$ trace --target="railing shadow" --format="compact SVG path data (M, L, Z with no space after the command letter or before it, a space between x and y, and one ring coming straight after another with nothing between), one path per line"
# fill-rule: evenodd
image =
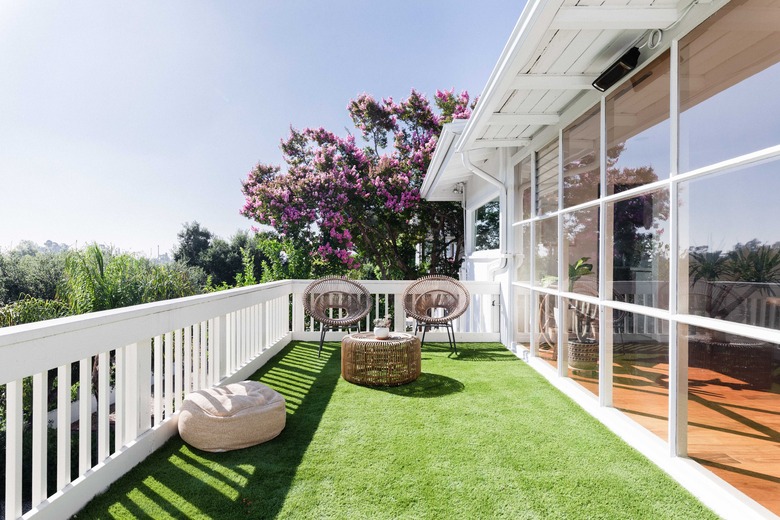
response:
M490 362L515 361L517 358L512 352L500 345L493 347L486 347L486 343L457 343L457 353L451 352L448 343L425 343L422 348L423 354L427 351L434 352L449 352L452 359L460 361L483 362Z
M251 377L275 389L285 397L287 409L286 427L278 437L266 443L241 450L219 453L204 452L188 446L177 436L110 487L106 493L97 497L73 518L101 518L130 513L133 517L166 518L208 517L215 518L274 518L282 508L301 460L309 447L340 376L340 350L333 344L324 344L321 358L317 358L317 343L293 342Z

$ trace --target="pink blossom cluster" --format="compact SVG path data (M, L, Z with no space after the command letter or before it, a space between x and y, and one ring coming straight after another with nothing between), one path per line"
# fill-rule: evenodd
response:
M436 115L424 95L412 90L409 98L397 103L390 97L379 101L367 94L361 94L347 106L350 116L367 144L365 148L359 147L353 134L343 138L323 128L290 129L290 135L280 143L287 169L283 174L280 167L261 163L254 168L242 185L246 200L241 210L242 214L260 223L270 225L284 235L311 241L316 256L325 261L338 261L352 270L360 267L356 253L380 246L385 238L378 227L390 221L407 222L413 220L420 203L419 188L433 153L442 123L455 118L467 117L471 114L468 92L455 97L454 91L437 91L435 101L443 113Z

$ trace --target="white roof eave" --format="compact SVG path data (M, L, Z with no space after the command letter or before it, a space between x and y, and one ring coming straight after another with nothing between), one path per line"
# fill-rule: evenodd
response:
M532 58L536 49L563 2L562 0L530 0L526 5L496 65L492 71L482 95L469 120L457 145L456 151L461 153L475 144L477 137L492 115L506 90L511 88L511 84L522 66Z
M466 125L469 120L455 120L450 123L444 124L440 135L430 164L423 181L420 191L421 197L427 199L444 179L446 170L454 155L454 150Z

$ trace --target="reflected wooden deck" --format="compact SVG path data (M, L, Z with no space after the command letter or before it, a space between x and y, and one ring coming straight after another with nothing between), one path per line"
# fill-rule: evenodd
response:
M689 368L689 409L688 450L689 456L776 514L780 514L780 389L776 383L772 391L754 389L741 381L708 369ZM613 385L613 402L615 407L664 440L668 438L668 364L661 363L650 366L646 365L630 374L616 372ZM570 370L570 376L595 395L597 391L597 373L575 372ZM616 363L615 371L621 367Z

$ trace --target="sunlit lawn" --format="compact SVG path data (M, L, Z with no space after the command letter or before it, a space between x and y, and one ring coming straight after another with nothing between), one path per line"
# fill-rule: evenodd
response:
M500 345L477 343L459 345L460 355L452 356L444 344L424 345L421 377L415 383L393 388L366 388L341 380L338 343L327 344L319 361L316 343L295 342L252 377L284 393L287 400L287 427L277 439L254 448L218 454L193 450L176 437L78 513L77 518L389 518L652 518L717 518L645 458L618 439Z

